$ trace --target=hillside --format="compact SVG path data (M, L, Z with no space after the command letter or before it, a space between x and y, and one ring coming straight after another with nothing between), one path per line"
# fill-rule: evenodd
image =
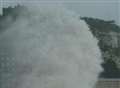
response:
M103 60L104 58L105 62L103 65L103 66L105 70L101 75L101 77L110 78L120 78L120 27L117 25L116 25L114 21L107 21L99 19L86 17L81 17L81 19L85 20L88 25L89 25L90 29L94 35L99 41L99 46L102 52Z

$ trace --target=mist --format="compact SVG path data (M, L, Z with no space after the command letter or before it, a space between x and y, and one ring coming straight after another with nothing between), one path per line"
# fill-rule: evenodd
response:
M82 20L79 19L79 15L66 9L62 6L52 5L46 4L37 6L25 5L25 4L22 6L18 6L12 10L15 10L15 14L17 13L16 19L17 20L13 21L9 19L12 18L12 15L8 16L8 17L5 22L10 21L11 24L7 28L7 29L0 34L0 55L2 63L1 64L1 88L94 88L96 83L98 79L99 74L102 70L101 63L102 63L101 54L100 50L98 46L98 41L92 34L89 29L87 24Z

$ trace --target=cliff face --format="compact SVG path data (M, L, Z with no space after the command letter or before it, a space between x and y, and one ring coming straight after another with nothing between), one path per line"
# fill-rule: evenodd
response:
M120 79L120 27L117 25L116 25L114 21L106 21L98 19L85 17L80 18L84 20L85 20L89 26L91 30L95 37L97 37L97 38L99 41L99 46L102 52L103 59L105 60L105 64L104 62L103 66L105 70L101 75L101 77L113 78L117 78L119 77Z

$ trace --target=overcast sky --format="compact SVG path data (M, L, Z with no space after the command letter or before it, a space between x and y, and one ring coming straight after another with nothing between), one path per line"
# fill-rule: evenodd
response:
M114 2L110 1L112 2L81 2L71 3L67 4L68 7L73 10L80 14L82 16L94 17L103 19L108 20L115 20L119 25L120 23L120 2L114 0Z
M64 3L64 4L68 9L72 10L77 13L81 15L79 16L85 16L99 18L107 20L115 20L119 25L120 23L120 0L61 0L63 1L57 0L49 0L49 2L56 3L54 2L59 3ZM8 5L9 3L13 3L12 4L17 1L27 1L25 2L29 1L33 1L31 0L0 0L0 7ZM43 1L43 0L42 0L33 0L37 2L39 1L40 3L43 2ZM47 0L44 0L44 3L45 2L47 2Z

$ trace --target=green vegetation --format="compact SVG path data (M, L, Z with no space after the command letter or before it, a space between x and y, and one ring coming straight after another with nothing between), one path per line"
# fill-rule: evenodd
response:
M106 21L99 19L85 17L81 17L81 19L85 20L88 25L89 25L90 29L94 35L99 41L99 43L98 44L102 52L102 55L105 62L101 65L103 66L105 71L102 73L100 77L109 78L120 78L120 27L117 25L116 25L114 21Z

